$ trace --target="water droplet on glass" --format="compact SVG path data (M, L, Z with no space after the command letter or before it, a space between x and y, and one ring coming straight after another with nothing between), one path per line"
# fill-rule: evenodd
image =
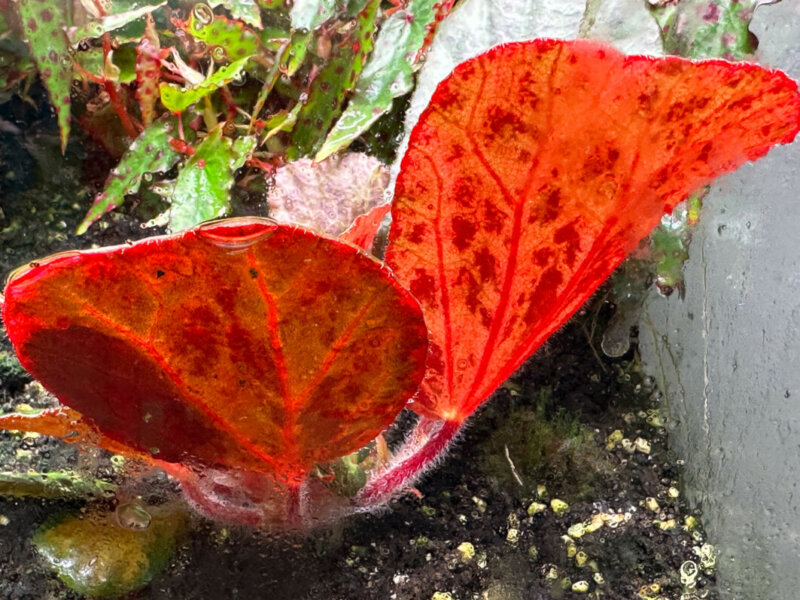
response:
M239 218L227 219L210 221L201 225L196 231L199 237L219 247L232 250L239 250L248 248L263 238L272 234L276 227L277 223L270 219L259 217L243 217Z
M194 29L199 30L213 21L214 17L214 14L211 8L207 4L199 3L193 9L193 15L196 21Z
M126 529L135 530L143 530L148 528L152 519L151 515L147 512L143 506L135 502L132 502L119 505L116 509L115 516L117 521L120 526Z

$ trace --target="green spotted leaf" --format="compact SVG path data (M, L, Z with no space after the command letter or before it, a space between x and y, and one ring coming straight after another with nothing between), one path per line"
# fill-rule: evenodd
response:
M51 102L55 110L59 128L62 152L65 151L70 129L70 90L72 79L73 62L70 53L69 42L63 26L68 22L65 3L60 0L42 0L37 2L22 1L14 3L34 60L43 81L48 90Z
M211 3L212 7L220 5L226 8L235 19L238 19L258 29L262 29L262 23L259 5L255 0L223 0Z
M171 231L187 229L205 221L223 216L230 211L229 193L234 181L234 172L241 167L257 145L257 138L249 136L238 138L234 141L222 135L222 123L211 131L196 148L194 153L180 171L171 197L170 226Z
M214 16L209 23L206 19L201 5L196 6L192 11L186 28L187 32L195 38L202 41L212 48L212 56L216 60L234 60L262 53L264 49L262 45L258 34L241 22L229 19L223 16Z
M435 22L438 2L434 0L410 0L404 9L394 13L383 23L375 43L375 47L357 83L347 107L339 118L314 159L319 161L344 148L369 128L375 120L390 110L394 99L411 91L414 85L413 74L420 65L419 54L426 40L427 33Z
M198 85L187 88L182 88L174 84L164 83L160 85L161 100L165 107L175 113L183 111L191 105L223 86L239 78L243 71L245 64L250 57L245 57L222 67Z
M300 111L297 124L292 133L292 144L286 153L293 159L313 153L321 146L333 122L341 113L343 104L348 94L353 88L363 69L364 64L373 47L372 35L375 27L375 21L380 4L379 0L370 0L356 18L356 26L348 40L337 47L333 56L320 71L312 83L308 99Z
M650 9L660 28L664 49L667 53L693 58L721 57L731 60L742 60L752 55L755 50L748 28L755 9L764 0L681 0L677 2L661 0L649 3Z
M96 220L122 203L126 194L137 193L144 174L167 171L179 160L180 154L174 150L169 143L174 125L174 120L158 120L142 131L138 138L132 143L116 168L111 172L103 192L97 196L92 206L77 229L78 234L84 233Z

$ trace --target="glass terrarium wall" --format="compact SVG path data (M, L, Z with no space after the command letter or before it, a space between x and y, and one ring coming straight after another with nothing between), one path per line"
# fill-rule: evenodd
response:
M721 553L717 561L723 599L753 598L779 600L796 597L800 579L796 564L800 541L800 363L800 190L800 143L773 151L767 158L715 183L705 202L703 217L693 237L690 260L685 267L686 298L651 296L640 329L643 355L651 373L659 378L670 408L675 448L687 464L687 489L691 500L703 507L705 525ZM794 79L800 78L800 3L792 0L758 11L750 29L760 38L759 58L762 63L785 70Z

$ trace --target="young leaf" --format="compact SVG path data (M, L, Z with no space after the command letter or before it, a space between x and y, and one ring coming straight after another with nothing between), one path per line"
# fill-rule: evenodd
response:
M438 2L431 0L410 0L404 8L392 14L382 25L372 53L357 83L347 107L339 118L315 157L315 161L320 161L334 153L347 147L351 142L368 129L371 124L390 109L393 99L405 94L413 88L413 74L419 64L420 52L430 29L436 22Z
M139 103L143 123L146 128L152 123L155 116L155 106L159 96L159 85L161 65L160 61L167 57L168 50L160 48L160 43L153 19L148 14L146 24L145 33L136 48L136 61L135 68L137 84L136 97Z
M274 178L275 184L269 195L270 217L280 222L294 223L315 229L327 235L336 236L344 232L358 216L367 213L374 207L384 202L384 193L389 180L388 170L380 161L365 154L349 153L339 158L334 158L315 164L309 159L301 159L287 164L277 169Z
M6 286L2 320L23 366L62 402L92 421L104 435L135 452L150 453L156 460L200 466L216 466L270 473L289 482L298 482L317 463L330 461L361 448L390 424L417 387L423 375L427 334L418 305L382 265L346 243L321 237L294 226L284 226L262 219L234 219L211 223L183 233L101 250L55 255L16 272Z
M176 113L184 111L188 107L217 89L239 78L249 57L245 57L222 67L196 86L182 88L174 84L163 83L160 85L161 101L168 110Z
M594 42L539 40L499 47L460 66L439 87L415 129L397 181L386 263L422 304L431 339L426 378L416 407L424 414L461 422L570 317L661 218L694 189L718 175L765 154L773 144L791 142L800 127L800 100L796 84L780 73L752 65L713 61L694 63L677 58L628 57Z
M67 21L65 5L61 0L43 0L38 2L22 1L13 3L17 10L34 60L44 83L48 90L51 102L55 110L59 127L62 153L65 151L70 129L70 111L71 107L70 90L72 79L72 61L69 44L64 28Z
M313 153L322 143L333 121L340 113L346 96L353 87L362 70L364 62L373 48L372 36L380 0L370 0L357 17L355 29L347 42L337 48L336 53L317 75L312 83L308 99L301 109L297 124L292 132L292 145L286 153L293 159Z
M204 221L220 217L226 214L230 208L230 190L233 184L235 171L242 166L257 144L256 137L251 136L238 138L234 141L222 136L222 123L206 136L180 171L171 197L170 228L173 232L193 227Z
M122 203L126 194L132 194L138 191L143 176L148 173L168 171L182 156L171 147L169 141L172 136L174 125L173 121L163 120L157 121L143 130L137 139L132 143L116 168L112 170L103 192L97 196L92 206L77 229L77 234L82 234L98 219L104 214L114 209Z
M212 56L217 60L234 60L263 53L264 49L259 36L251 29L242 23L228 19L223 16L218 16L211 13L207 5L197 4L192 11L188 23L184 28L190 35L212 47ZM213 48L220 48L223 54L218 57Z

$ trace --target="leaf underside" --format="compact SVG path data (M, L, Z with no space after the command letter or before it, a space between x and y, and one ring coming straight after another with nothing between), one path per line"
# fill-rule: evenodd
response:
M14 274L6 288L3 320L23 366L64 403L91 421L104 436L137 454L149 454L155 460L207 466L219 465L269 472L288 481L299 481L316 462L327 462L362 447L393 421L423 377L427 337L419 307L382 266L349 245L262 219L233 219L209 224L181 234L144 240L129 246L55 255Z
M422 305L431 337L426 376L414 407L423 414L461 422L571 316L650 231L687 194L717 176L765 154L773 144L791 142L798 130L800 107L796 84L780 73L753 65L711 61L695 63L676 58L627 57L595 42L538 40L502 46L463 64L441 84L414 131L396 183L387 264Z

